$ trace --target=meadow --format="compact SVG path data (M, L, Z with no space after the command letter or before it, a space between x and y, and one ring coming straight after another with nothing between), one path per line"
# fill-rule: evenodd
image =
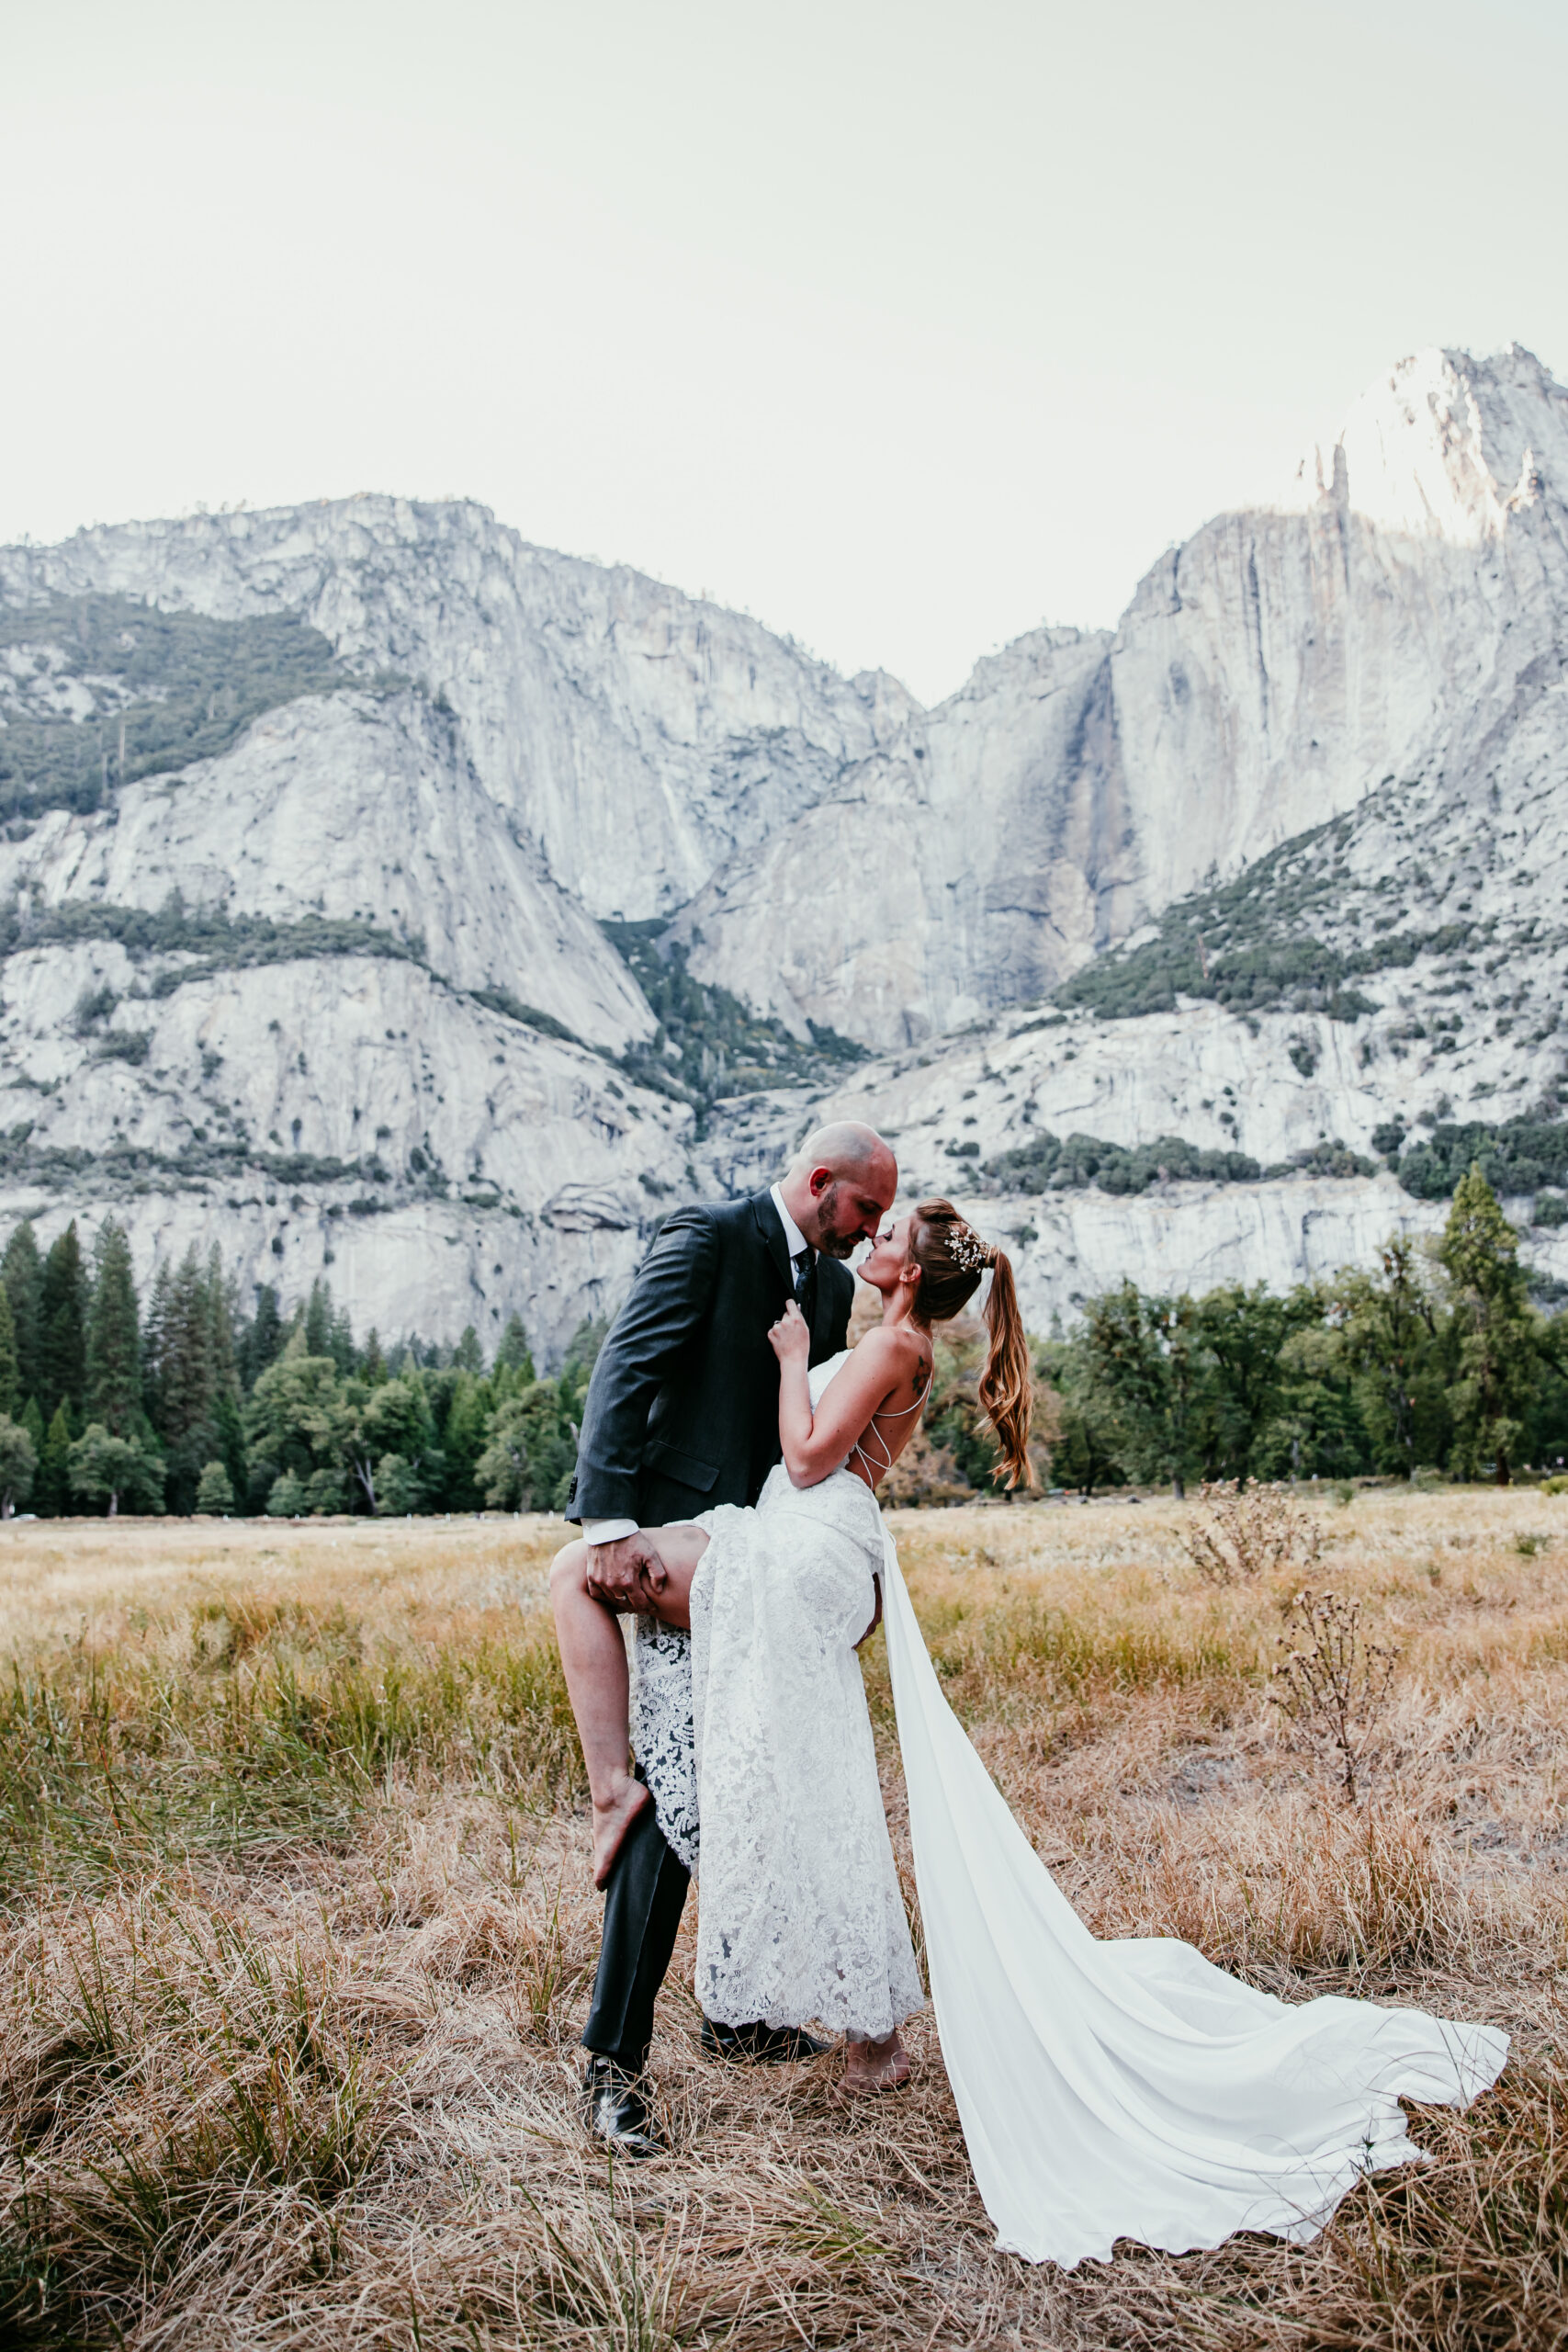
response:
M899 2097L843 2108L832 2056L779 2071L727 2069L701 2057L690 1984L694 1903L661 2006L653 2061L673 2153L636 2168L596 2160L576 2123L577 2041L598 1936L579 1760L551 1634L544 1577L563 1529L545 1517L402 1521L57 1521L0 1526L0 2339L19 2346L395 2348L738 2346L1172 2346L1530 2352L1568 2336L1568 2071L1561 1984L1568 1947L1568 1498L1528 1491L1378 1489L1314 1503L1322 1545L1308 1579L1360 1603L1362 1633L1394 1655L1359 1734L1361 1797L1345 1801L1334 1755L1274 1702L1285 1610L1304 1572L1301 1553L1225 1583L1201 1574L1188 1547L1203 1506L1155 1500L895 1512L901 1560L948 1694L1057 1879L1099 1934L1176 1934L1284 1998L1344 1992L1500 2022L1516 2039L1503 2084L1467 2115L1417 2109L1413 2127L1432 2161L1362 2186L1311 2248L1248 2239L1177 2261L1134 2248L1067 2277L997 2254L972 2184L930 2013L914 2021L915 2084ZM894 1836L915 1908L881 1635L863 1653Z

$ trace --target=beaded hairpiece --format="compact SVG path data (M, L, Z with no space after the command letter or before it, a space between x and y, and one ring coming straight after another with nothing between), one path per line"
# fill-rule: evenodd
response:
M966 1271L981 1272L994 1265L997 1253L994 1246L987 1243L967 1223L958 1220L950 1227L946 1235L948 1253L955 1264Z

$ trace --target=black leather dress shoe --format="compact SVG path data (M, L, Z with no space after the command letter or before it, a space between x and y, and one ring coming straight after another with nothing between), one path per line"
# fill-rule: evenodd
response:
M755 2064L795 2063L822 2053L829 2046L800 2029L770 2027L759 2021L734 2026L705 2018L699 2041L705 2054L731 2062Z
M634 2075L603 2054L591 2053L582 2077L581 2097L583 2120L590 2135L617 2157L638 2159L666 2153L669 2144L650 2112L644 2087L644 2077Z

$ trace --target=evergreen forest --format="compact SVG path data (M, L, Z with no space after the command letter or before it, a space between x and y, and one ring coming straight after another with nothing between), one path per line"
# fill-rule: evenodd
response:
M126 1232L109 1217L85 1253L74 1220L41 1252L31 1223L16 1227L0 1259L0 1515L421 1513L561 1509L570 1481L587 1385L606 1327L584 1321L554 1377L539 1377L521 1320L512 1317L490 1363L470 1326L454 1346L356 1338L324 1279L286 1314L274 1286L256 1284L247 1311L218 1250L161 1266L145 1303L138 1296ZM1226 1284L1199 1296L1145 1295L1128 1283L1089 1302L1075 1329L1035 1342L1040 1483L1081 1492L1217 1479L1556 1479L1568 1463L1568 1313L1548 1314L1532 1301L1517 1240L1479 1165L1458 1181L1445 1229L1429 1242L1391 1238L1377 1264L1281 1293ZM994 1455L977 1400L982 1334L962 1324L939 1330L933 1393L921 1434L888 1484L893 1501L958 1501L992 1490Z
M413 1337L385 1352L374 1329L360 1346L323 1280L286 1316L273 1285L256 1285L248 1314L217 1250L161 1267L145 1303L138 1296L126 1232L109 1217L85 1255L73 1219L42 1253L29 1222L16 1227L0 1259L0 1515L141 1512L409 1513L559 1508L574 1465L582 1401L604 1327L584 1322L555 1378L538 1378L521 1320L512 1318L489 1364L470 1327L454 1346L427 1346Z

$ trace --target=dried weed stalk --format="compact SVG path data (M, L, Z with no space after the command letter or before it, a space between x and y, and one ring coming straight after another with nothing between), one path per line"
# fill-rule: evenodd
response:
M1361 1604L1330 1589L1318 1593L1305 1588L1294 1594L1287 1609L1287 1630L1278 1645L1288 1654L1273 1665L1270 1696L1314 1747L1336 1755L1346 1802L1356 1802L1359 1770L1364 1770L1399 1653L1395 1646L1369 1642L1361 1630Z
M1184 1541L1190 1558L1205 1582L1228 1587L1270 1572L1311 1570L1320 1557L1322 1532L1317 1521L1292 1503L1281 1487L1239 1479L1233 1484L1203 1484L1197 1498L1201 1517L1184 1532Z
M547 1646L547 1575L561 1530L542 1521L343 1525L14 1522L0 1543L0 1660L14 1647L36 1702L0 1705L0 2347L80 2352L783 2352L853 2344L863 2352L1530 2352L1568 2339L1568 2077L1562 2065L1561 1764L1568 1729L1568 1543L1525 1557L1511 1544L1545 1515L1533 1492L1368 1495L1338 1544L1374 1641L1394 1619L1425 1726L1397 1802L1351 1807L1266 1770L1252 1702L1283 1597L1313 1577L1236 1581L1213 1609L1161 1579L1190 1507L897 1514L915 1606L983 1753L1088 1923L1101 1935L1176 1935L1286 1997L1346 1991L1509 2025L1520 2052L1498 2088L1462 2117L1431 2109L1411 2120L1435 2161L1364 2184L1312 2246L1245 2239L1178 2258L1131 2248L1066 2277L999 2253L977 2199L929 2010L908 2028L916 2076L895 2108L847 2111L832 2098L833 2059L773 2071L715 2066L697 2044L692 1907L659 2008L653 2066L672 2153L610 2176L580 2133L574 2050L602 1921ZM1225 1733L1234 1767L1178 1808L1153 1802L1172 1754ZM877 1643L864 1652L899 1858L908 1862L885 1667ZM247 1639L192 1666L192 1614L219 1605ZM1534 1871L1462 1841L1481 1813L1540 1853ZM1427 1579L1437 1547L1463 1575Z

